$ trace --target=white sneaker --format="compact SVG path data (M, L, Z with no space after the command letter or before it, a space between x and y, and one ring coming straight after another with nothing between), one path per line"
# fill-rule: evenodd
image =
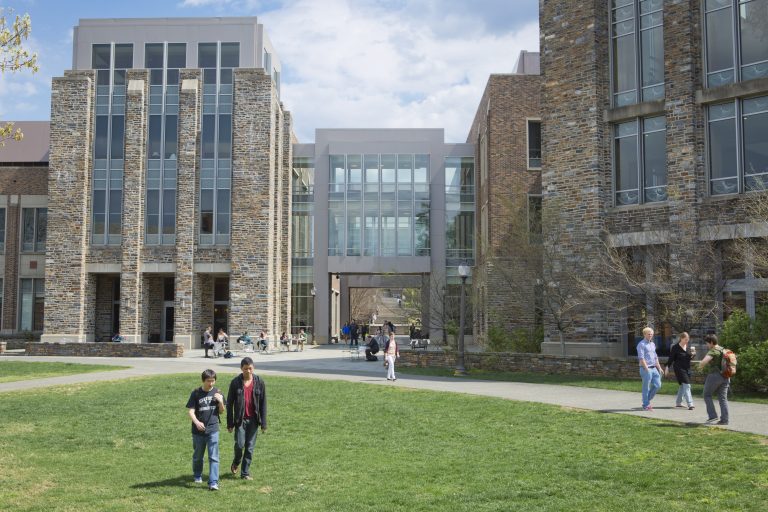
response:
M195 478L194 481L195 484L202 484L203 482L202 478Z
M209 490L212 491L218 491L219 489L219 488L218 484L213 484L209 486Z

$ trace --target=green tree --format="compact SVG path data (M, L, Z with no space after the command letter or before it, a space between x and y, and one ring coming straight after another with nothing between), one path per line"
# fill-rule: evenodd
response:
M37 55L26 49L24 44L31 32L31 20L28 14L13 17L14 22L8 23L13 15L13 10L0 8L0 74L13 73L29 69L33 73L38 72ZM14 130L11 122L0 123L0 149L4 146L6 141L11 139L19 141L24 137L20 129Z

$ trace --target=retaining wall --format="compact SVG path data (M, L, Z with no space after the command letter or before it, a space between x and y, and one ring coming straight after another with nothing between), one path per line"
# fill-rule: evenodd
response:
M91 357L160 357L165 358L169 357L176 358L183 356L183 345L172 343L136 344L130 343L113 343L109 342L95 343L44 343L28 342L25 347L25 355L36 356L68 356Z

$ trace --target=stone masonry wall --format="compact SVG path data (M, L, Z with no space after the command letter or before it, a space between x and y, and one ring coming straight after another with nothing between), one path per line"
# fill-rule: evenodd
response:
M181 344L169 343L137 344L133 343L114 343L110 342L102 343L35 343L31 342L26 344L25 355L30 356L60 356L83 357L149 357L176 358L183 357L184 348Z

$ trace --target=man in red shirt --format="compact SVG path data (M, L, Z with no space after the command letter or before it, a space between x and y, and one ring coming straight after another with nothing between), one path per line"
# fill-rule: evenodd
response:
M251 464L259 425L264 433L267 428L267 414L266 395L264 381L254 374L254 367L253 360L249 357L244 357L241 362L241 373L231 381L228 394L227 405L227 428L230 433L235 432L234 459L230 469L233 474L237 473L242 462L241 479L252 480L249 470Z

